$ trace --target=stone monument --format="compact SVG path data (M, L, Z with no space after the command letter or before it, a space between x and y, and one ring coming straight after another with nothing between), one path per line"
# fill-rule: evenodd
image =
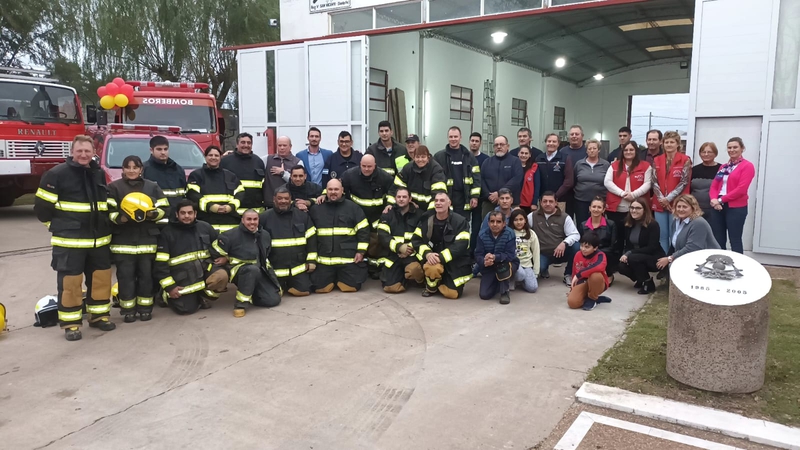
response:
M674 261L670 268L669 311L667 345L667 373L681 383L704 390L727 393L750 393L760 389L764 382L768 339L769 305L768 294L772 285L770 276L762 265L748 256L725 250L701 250L684 255Z

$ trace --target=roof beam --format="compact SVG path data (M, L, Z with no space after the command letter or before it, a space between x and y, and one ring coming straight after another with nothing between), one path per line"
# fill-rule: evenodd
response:
M604 74L605 79L618 74L638 69L648 67L662 65L685 62L687 58L681 57L674 57L672 58L658 59L654 61L647 61L640 63L630 65L613 70ZM592 77L590 77L578 83L578 87L584 87L596 83L601 83Z
M624 41L644 55L648 60L654 61L656 58L636 41L632 40L629 35L620 29L619 26L609 26L609 30L619 37ZM599 19L604 23L607 23L604 17Z
M624 66L629 64L627 61L623 60L614 54L610 53L604 48L598 45L582 35L580 32L574 32L570 26L566 26L557 19L549 16L545 16L544 19L545 20L559 26L568 33L569 36L578 40L588 47L602 54L606 57L618 63L619 65Z
M670 45L675 46L676 44L674 40L660 27L652 28L657 31L662 38ZM650 18L647 14L647 12L637 7L636 9L639 13L644 15L647 20L649 21L664 20L662 19ZM688 56L684 49L676 48L678 50L682 57L687 58Z

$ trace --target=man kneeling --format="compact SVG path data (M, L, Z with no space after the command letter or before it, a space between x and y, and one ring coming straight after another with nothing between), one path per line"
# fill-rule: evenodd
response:
M423 297L430 297L438 291L445 297L451 299L458 299L463 292L463 286L472 278L469 254L469 243L470 239L469 224L465 218L458 214L452 214L450 209L451 203L449 196L441 192L435 195L433 211L428 211L422 218L412 237L412 246L416 250L419 261L423 263L423 269L425 276L426 287L422 294Z
M514 232L505 225L505 219L501 211L493 211L488 214L488 228L480 232L475 252L476 263L482 275L480 286L480 297L485 300L491 300L499 291L500 295L500 304L510 304L509 287L510 281L519 268L519 260L516 254L516 238Z
M384 291L388 293L400 293L405 291L407 280L411 280L419 284L423 283L424 277L422 267L415 254L415 249L411 243L411 239L423 213L410 200L410 194L408 188L400 187L395 194L395 204L390 210L382 215L378 230L378 237L382 246L389 249L389 255L384 259L381 277Z
M225 258L230 268L230 281L237 286L236 301L234 309L234 317L243 317L246 312L246 308L251 304L264 307L274 307L280 303L282 292L277 278L268 259L271 246L271 238L268 232L259 228L259 215L254 209L248 209L242 216L241 222L238 227L222 233L212 246L214 255Z

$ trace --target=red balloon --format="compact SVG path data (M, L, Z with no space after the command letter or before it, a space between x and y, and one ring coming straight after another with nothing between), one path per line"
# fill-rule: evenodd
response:
M125 83L126 82L122 79L123 78L117 77L113 79L113 83L120 87L124 85Z
M100 86L97 90L97 94L99 98L101 98L108 94L105 86Z
M123 84L120 88L120 93L126 96L129 100L129 101L133 99L134 90L133 86L132 86L128 84Z
M106 94L111 96L115 96L119 93L120 87L116 84L112 82L113 83L109 83L105 86L106 88Z

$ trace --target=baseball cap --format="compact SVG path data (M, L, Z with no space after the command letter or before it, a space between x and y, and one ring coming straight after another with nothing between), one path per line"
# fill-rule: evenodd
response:
M415 134L409 134L406 139L405 141L406 143L411 142L420 142L420 141L419 137Z

